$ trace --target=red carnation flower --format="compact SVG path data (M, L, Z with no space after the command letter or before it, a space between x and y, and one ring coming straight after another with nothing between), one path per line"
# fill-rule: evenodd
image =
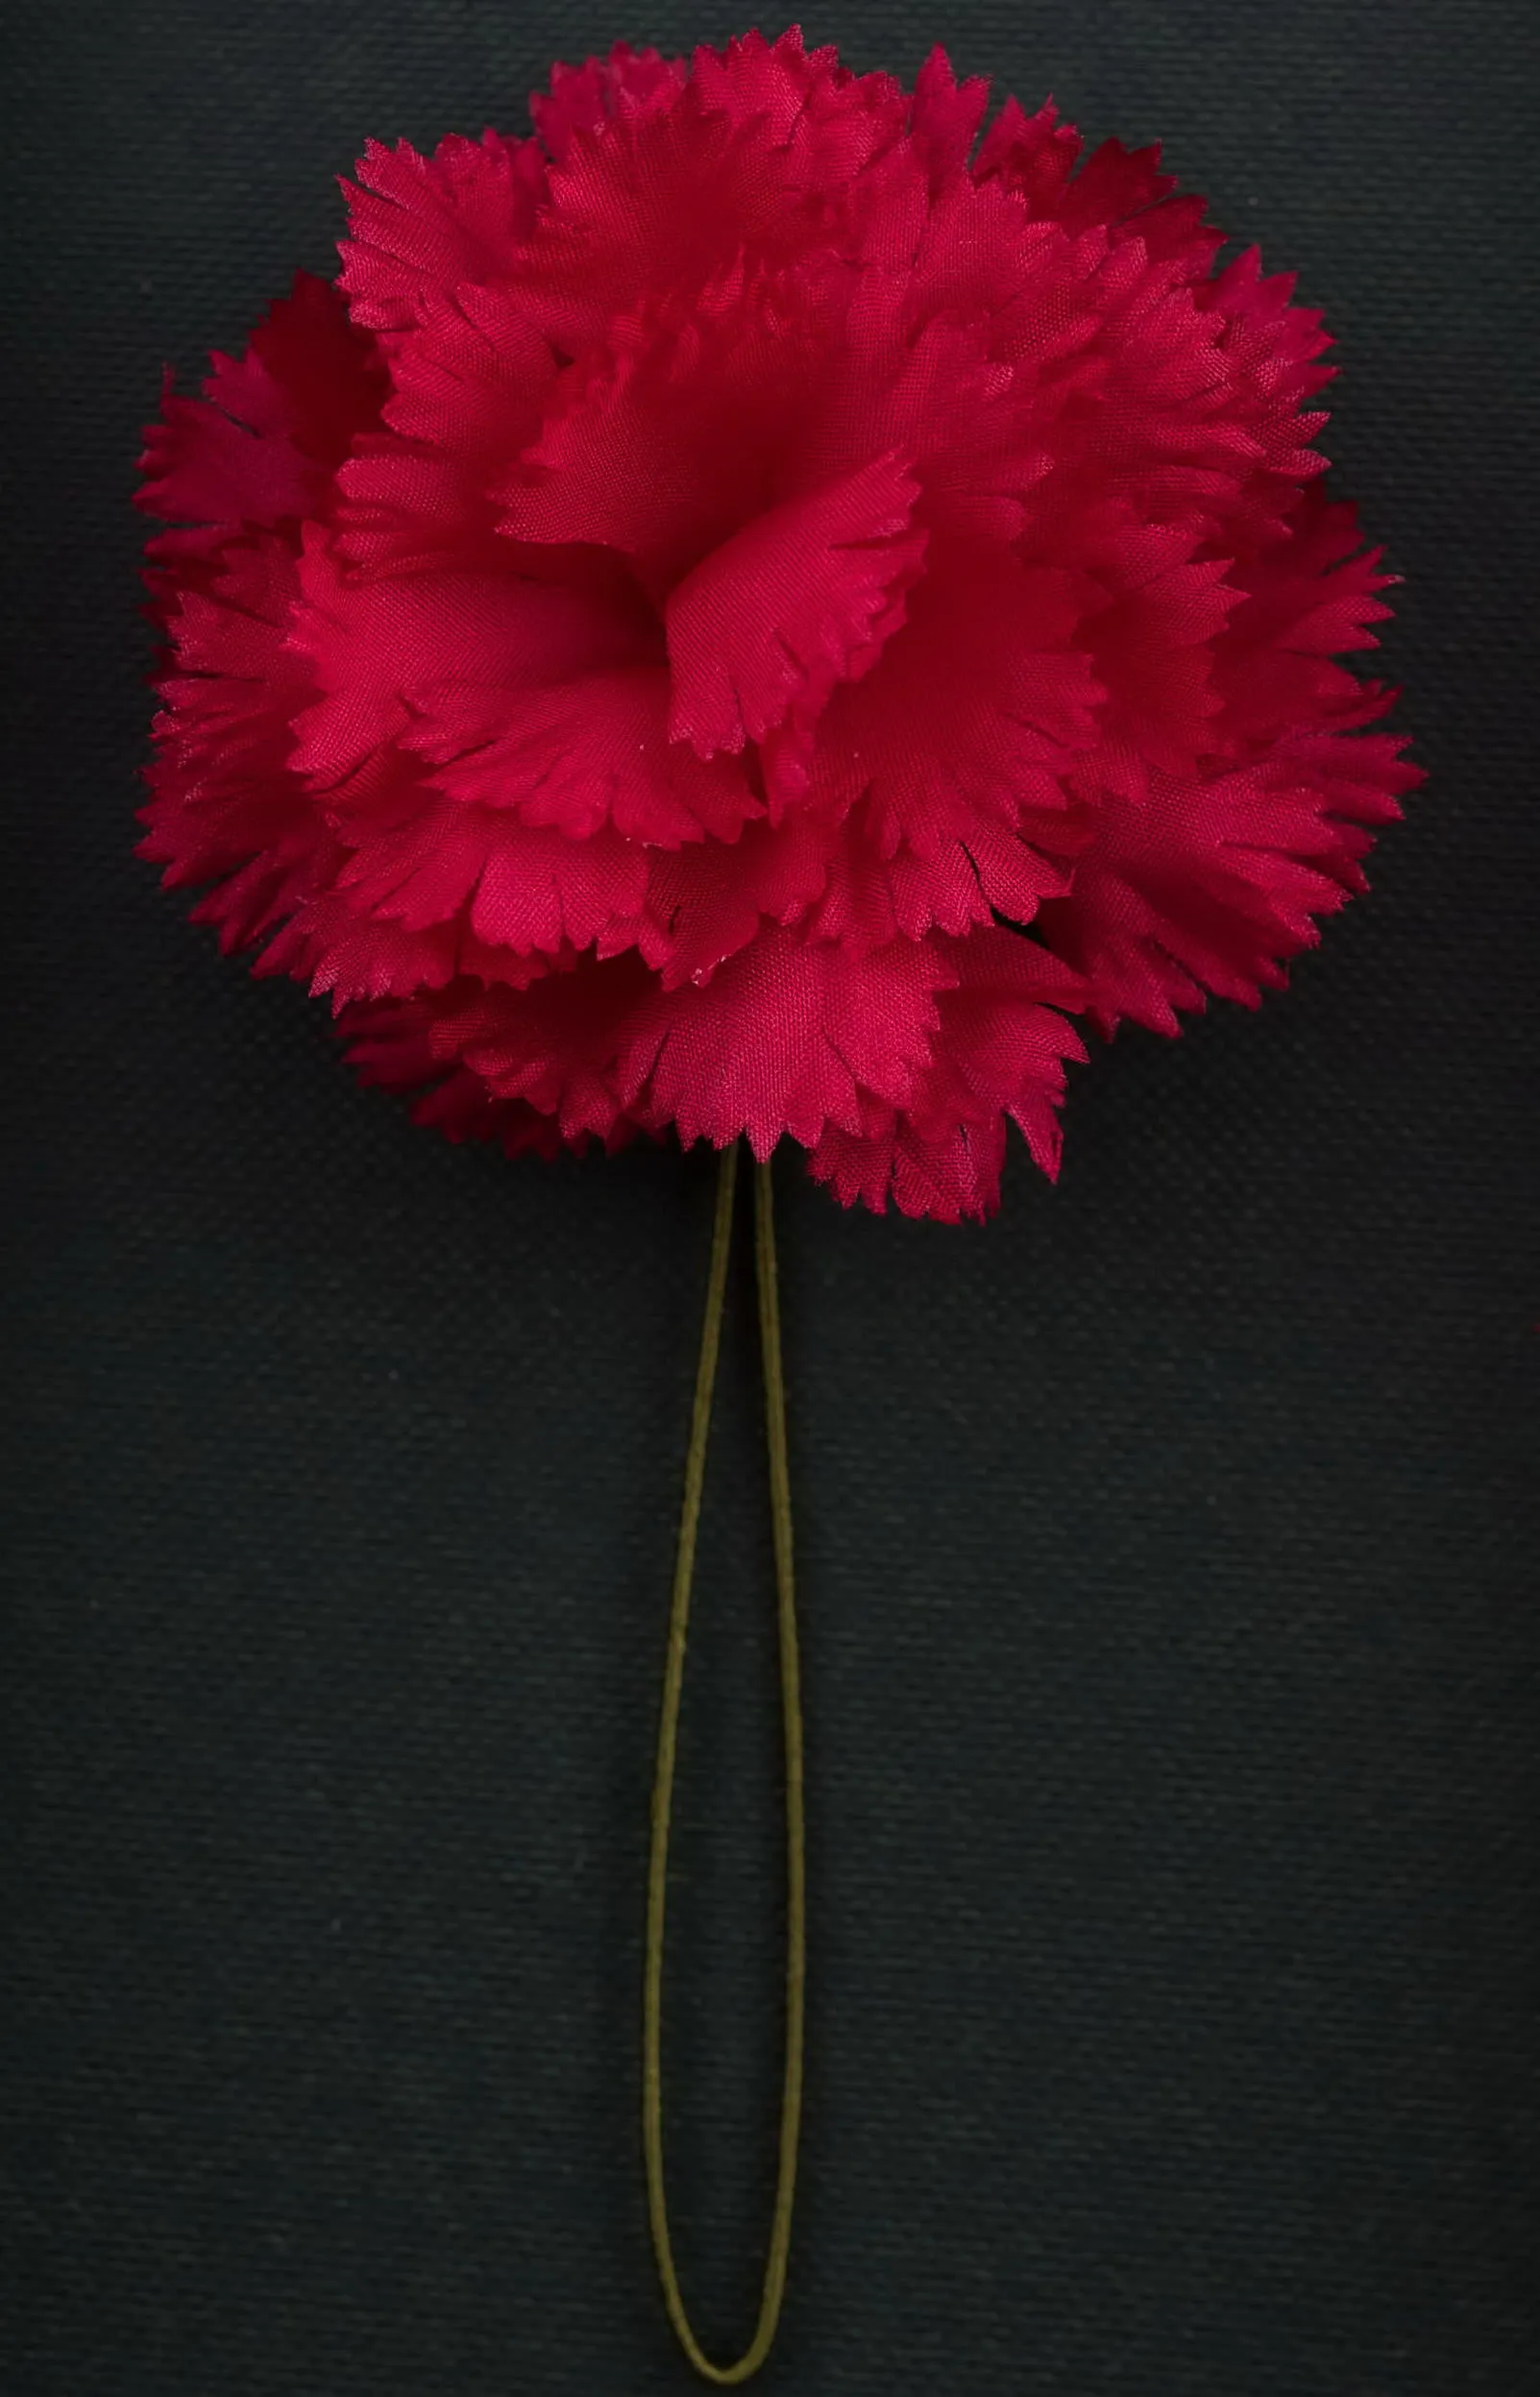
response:
M1323 330L1250 255L1216 272L1219 238L1144 153L1107 144L1079 168L1075 132L1010 102L975 149L987 93L934 54L910 94L887 75L855 76L793 34L668 61L625 49L554 77L533 107L537 135L365 152L336 286L303 276L235 360L218 356L200 402L168 397L149 439L144 504L177 525L152 544L152 579L169 646L146 848L234 946L330 995L363 1071L416 1090L424 1120L519 1151L675 1131L683 1140L797 1139L841 1199L956 1220L995 1204L1008 1117L1052 1171L1065 1059L1082 1053L1065 1011L1170 1029L1210 992L1252 1003L1361 880L1361 856L1416 775L1375 722L1390 696L1335 664L1386 611L1350 510L1319 496Z

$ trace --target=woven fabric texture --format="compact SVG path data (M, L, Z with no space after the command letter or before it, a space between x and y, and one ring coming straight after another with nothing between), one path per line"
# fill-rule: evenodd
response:
M1014 1155L1001 1215L983 1231L845 1213L794 1171L782 1174L781 1258L811 1747L811 2078L790 2303L767 2397L1510 2397L1540 2381L1533 2262L1540 2196L1535 1169L1535 124L1540 21L1524 0L954 1L943 12L847 4L806 21L858 65L914 71L938 34L964 70L1127 141L1162 137L1171 168L1325 312L1339 340L1328 452L1405 585L1383 654L1430 780L1372 861L1373 888L1257 1015L1217 1008L1175 1044L1131 1031L1072 1074L1059 1187ZM687 2385L655 2293L639 2162L639 1980L648 1798L667 1593L712 1208L711 1162L667 1149L558 1166L452 1150L347 1074L319 1008L229 968L131 852L148 716L133 463L168 358L185 381L305 265L330 273L345 172L365 139L523 124L550 63L625 37L675 49L743 28L675 3L152 0L130 11L63 0L7 26L11 370L5 379L9 1052L5 1896L1 2377L21 2397L659 2397ZM746 1240L734 1278L686 1699L668 1992L671 2178L683 2271L703 2336L726 2350L749 2322L772 2170L780 1940L772 1590Z

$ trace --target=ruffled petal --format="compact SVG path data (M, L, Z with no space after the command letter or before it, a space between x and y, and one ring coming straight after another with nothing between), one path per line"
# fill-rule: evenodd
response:
M901 929L917 940L934 923L958 933L970 921L988 921L995 905L1024 906L1030 890L1057 887L1057 868L1012 876L1001 836L1058 850L1078 843L1064 772L1094 743L1099 689L1085 652L1071 644L1073 630L1099 597L1092 585L1062 572L1025 570L1009 552L952 550L909 595L908 620L867 680L839 690L825 717L815 791L826 787L855 806L845 846L885 884ZM993 895L980 873L1004 873L1009 887Z
M903 620L902 593L918 574L927 537L910 526L919 487L895 457L884 457L833 484L765 512L717 550L671 593L664 610L673 688L669 732L705 757L761 741L794 710L800 729L809 731L836 685L869 671Z
M176 398L167 385L160 420L147 428L136 504L153 514L193 525L274 526L320 506L331 476L360 433L377 425L388 387L373 343L354 328L332 285L301 273L288 299L274 303L238 361L216 354L201 401Z
M357 183L342 183L349 208L350 233L339 245L343 262L338 287L347 295L354 321L392 342L421 322L432 303L450 298L465 282L490 282L508 273L534 228L537 209L547 194L545 159L538 142L512 140L488 130L478 141L452 135L427 159L407 144L369 143L356 167Z
M1033 942L1000 931L985 931L944 946L955 979L939 996L940 1024L931 1061L905 1108L869 1102L859 1129L828 1127L809 1160L813 1175L829 1183L843 1205L859 1202L881 1212L891 1199L900 1211L951 1222L987 1217L997 1207L1006 1118L1016 1121L1039 1168L1052 1175L1058 1169L1065 1062L1083 1057L1083 1046L1062 1011L1084 1003L1080 980Z
M535 692L646 656L649 634L634 612L615 603L613 591L545 583L511 574L471 568L364 583L346 580L330 545L320 536L307 543L301 566L302 598L294 612L292 639L306 656L320 697L297 719L295 766L320 789L341 788L388 744L403 740L431 710L434 692L458 686L503 692L517 687Z
M158 754L147 775L153 795L141 817L148 828L139 852L161 865L169 886L211 885L195 913L215 926L227 951L249 945L282 917L341 861L324 815L289 768L289 717L309 695L302 662L286 648L286 626L299 589L293 553L281 539L270 536L227 549L207 586L186 589L167 621L177 667L159 681L163 711L157 722Z
M593 947L612 926L629 926L644 907L647 884L647 853L607 828L579 843L548 826L526 824L508 812L442 799L422 805L406 820L357 845L337 877L354 910L417 930L463 922L480 942L521 956L536 951L550 956Z
M649 595L661 599L676 580L752 516L779 498L796 454L807 392L821 371L823 345L816 314L798 311L796 292L734 268L682 306L661 303L643 318L614 326L608 345L592 351L559 379L540 433L498 490L501 531L521 543L606 546L629 560Z
M943 49L935 46L917 73L911 110L911 135L924 161L933 193L939 192L965 171L988 102L989 86L986 79L970 78L959 85Z
M1316 922L1363 886L1360 863L1376 828L1399 817L1399 797L1422 778L1400 755L1404 742L1384 735L1297 734L1254 763L1205 777L1155 779L1143 804L1109 797L1099 820L1096 841L1077 866L1070 896L1044 906L1036 927L1046 944L1088 978L1091 1017L1109 1034L1125 1015L1168 1035L1179 1031L1179 1013L1205 1006L1209 994L1255 1007L1263 990L1283 985L1286 961L1317 939Z
M851 190L903 134L904 95L889 76L853 76L828 49L806 54L794 28L772 44L755 33L718 51L697 49L684 87L654 88L644 103L607 110L602 124L567 122L561 159L550 168L550 200L516 270L519 286L542 329L572 355L603 341L614 324L636 310L639 295L701 291L741 262L773 264L826 243L831 215L863 205Z
M687 69L683 60L665 60L654 50L634 51L624 41L616 43L605 59L591 58L576 69L558 63L552 69L550 92L531 95L530 112L537 134L550 157L559 165L567 159L575 135L598 135L612 119L644 111L650 106L666 106L685 84Z
M1056 221L1083 147L1077 129L1059 120L1057 109L1050 99L1029 118L1013 96L1009 97L979 146L971 172L981 183L996 180L1021 198L1033 217Z
M1205 538L1201 520L1163 526L1124 526L1083 544L1084 562L1105 594L1105 603L1087 615L1083 633L1098 682L1107 695L1095 757L1079 770L1094 784L1137 800L1145 796L1151 772L1183 773L1215 746L1213 722L1223 703L1213 684L1214 646L1244 595L1227 576L1227 561L1194 554Z
M762 1159L785 1134L812 1147L830 1124L855 1130L868 1096L903 1104L911 1095L938 1024L937 992L953 979L947 964L926 948L905 942L860 958L833 945L807 945L779 931L769 931L726 962L707 983L653 994L636 1010L622 1049L623 1092L643 1121L675 1125L683 1142L704 1138L719 1146L744 1134Z
M557 365L548 341L527 320L507 285L465 284L450 294L428 296L416 328L403 339L392 360L392 389L384 419L396 433L460 458L472 469L489 473L518 454L535 434Z
M774 821L749 823L732 847L716 841L649 858L647 907L635 938L648 964L660 970L663 990L708 981L721 963L746 946L768 925L786 927L802 920L824 888L830 869L830 826L816 811L799 807Z
M523 991L461 982L403 1007L346 1010L341 1022L354 1060L367 1078L405 1088L438 1081L446 1096L425 1095L417 1111L425 1119L457 1121L460 1137L503 1137L510 1111L537 1143L523 1111L547 1119L559 1142L577 1146L593 1137L614 1146L640 1129L618 1094L616 1057L624 1029L648 983L633 958L605 963L579 959L538 979ZM477 1128L477 1096L485 1114L486 1131Z
M738 760L702 760L669 738L670 675L662 663L644 658L557 682L489 690L465 683L419 687L412 696L420 717L402 736L403 744L434 763L433 783L453 796L516 810L526 821L557 827L571 840L587 839L606 823L632 840L673 849L683 843L731 841L747 819L764 812Z
M1391 610L1377 595L1396 580L1380 571L1380 551L1364 550L1353 506L1328 501L1318 484L1308 487L1279 538L1251 559L1237 561L1226 575L1242 596L1214 649L1213 676L1222 710L1220 729L1228 741L1258 742L1305 722L1358 720L1366 686L1335 658L1378 646L1370 626L1387 619Z

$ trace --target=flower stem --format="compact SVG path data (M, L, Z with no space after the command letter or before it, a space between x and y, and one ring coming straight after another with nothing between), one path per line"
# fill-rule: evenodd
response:
M784 1742L787 1902L784 2057L777 2183L757 2322L750 2344L736 2362L722 2367L708 2360L694 2333L679 2286L669 2225L663 2152L661 2055L663 1966L669 1848L678 1728L698 1525L733 1230L738 1143L722 1153L669 1628L652 1800L644 1982L643 2128L651 2237L669 2316L686 2357L699 2377L719 2386L740 2385L759 2370L773 2344L783 2303L793 2217L803 2078L806 1942L803 1748L791 1505L770 1164L755 1167L755 1251L776 1590Z

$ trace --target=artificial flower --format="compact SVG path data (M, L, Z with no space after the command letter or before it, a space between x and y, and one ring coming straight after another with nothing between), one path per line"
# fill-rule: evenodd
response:
M1008 1122L1052 1172L1075 1016L1172 1030L1211 993L1252 1004L1362 880L1362 855L1416 774L1378 722L1392 696L1338 662L1373 642L1386 578L1321 481L1325 331L1249 254L1220 265L1221 237L1144 152L1107 143L1083 163L1073 128L1009 101L981 137L987 92L934 53L909 91L888 74L856 75L794 33L669 61L626 48L554 75L532 108L535 135L365 150L334 284L305 275L193 401L168 394L147 446L142 502L173 526L151 544L151 584L166 645L146 849L232 948L330 996L354 1061L450 1136L541 1151L664 1134L769 1151L789 1137L842 1201L954 1220L996 1204Z

